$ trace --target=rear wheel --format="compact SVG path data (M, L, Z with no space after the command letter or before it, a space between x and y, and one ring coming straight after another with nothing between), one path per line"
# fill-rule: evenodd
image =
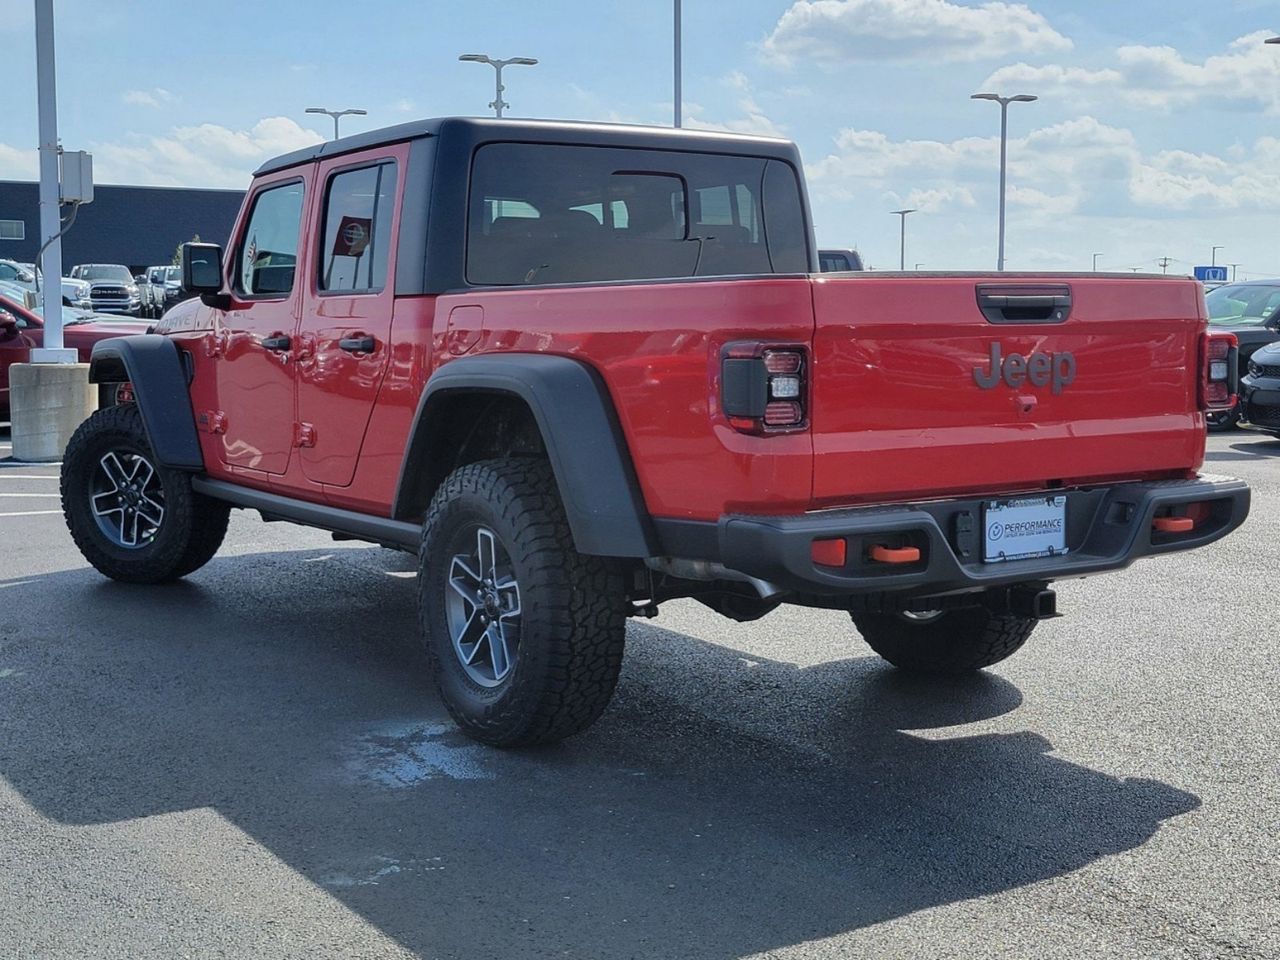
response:
M577 554L550 467L542 460L511 458L464 465L448 477L433 498L426 520L420 559L420 614L425 645L444 704L464 732L483 743L505 747L557 741L587 728L604 711L615 687L621 664L625 632L625 590L615 561Z
M84 557L104 575L123 582L158 583L179 579L209 562L221 544L228 524L229 505L193 492L188 474L158 465L136 405L128 404L99 410L81 425L66 448L61 473L62 506L68 528Z
M998 663L1013 654L1027 641L1038 620L1007 613L996 613L980 606L925 613L851 613L855 625L866 641L878 655L900 669L914 672L955 674L971 672Z

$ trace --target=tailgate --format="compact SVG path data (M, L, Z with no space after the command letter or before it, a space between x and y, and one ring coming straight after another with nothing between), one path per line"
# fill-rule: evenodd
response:
M1033 277L1002 275L814 278L815 331L811 420L815 455L814 500L817 506L894 499L926 499L962 493L1015 491L1114 479L1172 476L1200 466L1206 441L1198 401L1200 335L1205 327L1203 296L1196 281L1125 276Z

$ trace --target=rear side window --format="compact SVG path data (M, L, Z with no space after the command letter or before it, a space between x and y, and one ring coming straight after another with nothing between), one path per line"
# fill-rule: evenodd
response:
M297 257L303 200L303 184L299 180L263 190L255 197L248 224L238 249L236 277L237 287L242 293L253 296L276 296L288 294L293 288Z
M383 289L387 280L389 248L397 175L395 162L384 162L372 166L336 173L329 181L325 199L324 229L321 238L318 288L323 291L370 292Z
M763 158L561 145L504 143L481 146L474 158L468 219L467 278L471 284L503 285L805 272L808 268L808 240L798 180L788 164Z

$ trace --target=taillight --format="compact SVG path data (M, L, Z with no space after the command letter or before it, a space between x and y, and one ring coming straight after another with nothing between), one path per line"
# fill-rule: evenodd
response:
M803 345L780 345L749 341L726 344L721 355L721 400L724 413L734 428L744 433L767 434L800 430L807 428L808 385L807 380L807 351Z
M1200 394L1200 405L1202 410L1215 410L1232 407L1236 400L1236 383L1238 376L1238 339L1234 333L1213 331L1205 334L1202 343L1202 376Z

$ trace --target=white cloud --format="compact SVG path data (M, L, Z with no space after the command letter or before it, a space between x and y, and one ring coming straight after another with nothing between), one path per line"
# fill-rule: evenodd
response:
M105 183L245 188L253 170L268 158L320 142L324 138L287 117L270 117L260 120L247 130L234 130L215 124L179 127L162 136L93 143L91 147L95 160L95 178Z
M1246 211L1280 210L1280 139L1263 137L1237 155L1164 151L1146 154L1131 131L1102 123L1093 117L1083 117L1035 130L1009 142L1009 202L1030 218L1054 218L1069 214L1094 217L1130 216L1136 218L1178 215L1207 216ZM847 129L838 134L835 151L807 168L816 202L872 204L885 194L906 198L907 205L935 211L980 206L975 195L994 196L998 166L998 138L966 138L953 141L909 140L895 141L878 131Z
M733 71L721 81L738 93L737 108L743 114L737 118L715 121L703 118L704 108L696 103L684 103L683 108L683 124L687 128L775 137L786 137L784 128L768 117L754 96L751 83L747 76L739 71Z
M23 180L34 180L38 175L38 154L35 146L25 150L14 147L4 143L0 143L0 179Z
M1228 52L1206 58L1203 63L1192 62L1169 46L1122 46L1113 53L1113 66L1097 70L1057 65L1032 66L1022 62L997 69L987 80L984 86L1005 90L1019 89L1071 103L1095 102L1116 99L1130 107L1168 111L1205 100L1252 105L1280 114L1280 76L1276 51L1262 43L1273 31L1265 30L1242 36L1228 45Z
M1072 49L1072 42L1053 28L1044 17L1021 3L987 2L969 6L945 0L796 0L783 14L761 47L766 58L784 66L799 60L815 60L828 67L856 60L896 60L967 61L997 58L1020 52L1053 53Z
M168 90L157 87L149 91L139 90L129 90L122 97L124 103L131 105L145 106L155 108L176 102L178 98Z
M971 190L964 186L955 185L946 187L911 190L902 201L906 207L926 213L937 213L952 208L971 208L976 206L976 200Z

